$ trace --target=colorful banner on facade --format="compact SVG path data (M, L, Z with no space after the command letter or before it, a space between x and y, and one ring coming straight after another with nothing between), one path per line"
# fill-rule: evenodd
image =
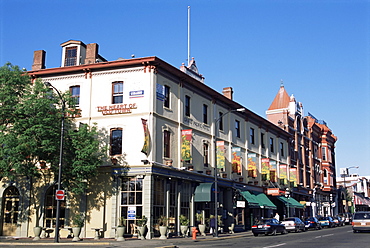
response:
M192 134L192 130L190 129L186 130L182 130L182 140L181 153L181 157L182 161L187 161L187 162L191 161L192 157L191 156L191 148Z
M280 171L279 172L279 178L282 180L284 180L284 185L287 178L287 165L285 164L280 164L279 167Z
M290 175L289 176L289 181L292 182L293 182L295 188L296 186L297 188L297 169L295 168L290 168L289 171Z
M141 151L142 152L147 156L149 155L150 147L150 135L149 130L147 124L147 120L145 119L141 119L142 121L142 123L144 131L144 143L143 147Z
M248 156L248 177L257 177L257 155L254 153L249 153Z
M224 141L218 141L216 142L217 152L217 168L225 170L225 150Z
M262 165L261 166L261 174L264 174L266 178L266 180L269 180L270 178L270 171L269 158L262 158L261 161Z
M277 165L276 161L272 160L269 161L270 169L270 179L268 179L272 182L276 182L277 180L277 176L276 178L277 172Z
M233 147L232 150L232 172L235 173L241 174L242 170L241 169L241 148L239 147Z

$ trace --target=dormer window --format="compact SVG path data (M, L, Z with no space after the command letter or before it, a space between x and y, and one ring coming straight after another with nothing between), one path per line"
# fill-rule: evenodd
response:
M65 61L64 65L67 66L75 66L77 63L77 46L73 46L71 47L67 47L65 50Z

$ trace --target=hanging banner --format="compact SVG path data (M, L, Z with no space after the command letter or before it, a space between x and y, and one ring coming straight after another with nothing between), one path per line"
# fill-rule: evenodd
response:
M287 178L287 165L285 164L280 164L279 167L280 171L279 172L279 178L283 180L284 180L284 185Z
M190 162L192 158L191 155L191 148L192 134L192 130L190 129L186 130L182 130L182 138L181 155L181 160L184 161Z
M297 187L297 169L295 168L290 168L289 171L289 181L294 183L294 187Z
M239 147L233 147L232 150L232 172L235 173L241 174L241 148Z
M255 177L253 178L257 177L257 157L255 153L249 153L248 156L248 177Z
M265 174L266 176L266 180L270 180L270 173L269 158L262 158L261 161L262 162L261 169L261 174Z
M276 161L271 160L269 161L270 169L270 179L268 179L272 182L276 182L277 178L277 165Z
M217 152L217 168L225 170L225 150L224 141L218 141L216 142Z
M150 147L150 135L149 130L147 124L147 120L145 119L141 119L142 121L142 123L144 131L144 143L143 147L141 151L143 153L147 156L149 155Z

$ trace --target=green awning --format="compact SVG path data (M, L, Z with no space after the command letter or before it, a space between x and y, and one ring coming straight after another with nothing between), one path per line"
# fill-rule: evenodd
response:
M278 196L277 198L284 203L287 207L294 208L303 208L305 207L293 198L291 197L287 198L283 196Z
M260 203L259 202L256 198L256 196L252 194L248 191L240 191L240 193L248 202L249 207L254 208L258 208L260 207Z
M253 192L256 198L260 203L260 206L269 209L277 209L276 205L274 205L264 193L254 192Z
M194 202L211 202L214 198L212 197L214 193L214 183L199 183L201 184L197 186L195 190L194 197Z

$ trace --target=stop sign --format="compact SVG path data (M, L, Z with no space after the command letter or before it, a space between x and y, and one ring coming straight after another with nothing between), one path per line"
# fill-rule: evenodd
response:
M56 190L56 195L55 193L56 199L57 200L64 200L65 196L65 191L63 190Z

